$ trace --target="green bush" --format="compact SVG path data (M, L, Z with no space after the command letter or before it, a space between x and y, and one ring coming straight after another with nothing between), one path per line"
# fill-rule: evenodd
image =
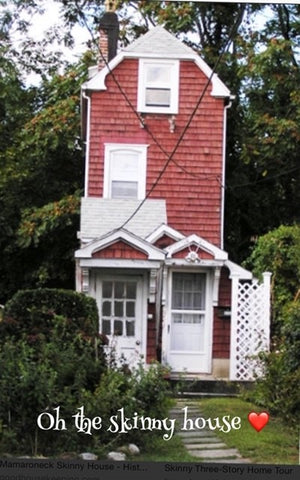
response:
M283 317L284 323L281 331L281 335L274 344L271 352L262 354L261 358L264 369L264 374L263 378L257 380L253 389L245 395L246 399L250 400L268 410L272 414L276 415L282 418L292 426L297 426L300 422L300 358L299 354L300 348L300 301L296 302L289 302L283 310Z
M268 271L272 272L272 332L276 334L280 334L280 330L283 320L283 310L288 302L294 300L299 292L300 282L300 225L286 226L283 225L276 229L259 238L250 256L243 265L253 271L256 276L260 277L264 271Z
M57 289L42 288L33 290L19 290L5 306L3 314L3 319L0 323L0 342L7 337L21 338L23 334L30 336L41 334L47 335L52 328L57 319L57 314L66 318L64 328L68 330L70 334L74 334L79 331L89 335L95 335L98 331L98 315L97 306L95 300L80 293L69 290Z
M95 300L76 293L62 290L38 289L18 292L5 307L4 319L0 324L0 453L57 455L66 451L84 451L88 449L100 454L110 445L118 445L132 441L144 447L156 434L162 435L161 431L154 432L134 430L125 435L120 435L106 430L110 424L110 417L117 414L119 409L123 408L127 417L131 417L135 414L159 419L167 416L169 405L169 383L164 380L165 368L156 364L146 368L141 365L131 371L123 366L117 367L118 362L114 362L114 368L108 368L103 349L105 339L97 333L98 317ZM40 430L37 425L37 417L44 412L52 413L59 405L60 415L67 422L67 431ZM103 418L103 428L90 435L76 431L73 417L83 405L85 416L90 418L99 417Z

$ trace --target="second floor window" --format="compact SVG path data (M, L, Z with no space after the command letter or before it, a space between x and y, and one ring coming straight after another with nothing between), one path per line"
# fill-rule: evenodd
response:
M105 149L104 185L103 197L105 198L143 199L145 196L146 170L146 145L140 145L106 144Z

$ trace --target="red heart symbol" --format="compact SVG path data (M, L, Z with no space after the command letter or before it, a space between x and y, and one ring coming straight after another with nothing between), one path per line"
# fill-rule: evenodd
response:
M269 414L266 412L262 412L259 414L258 414L255 412L250 412L248 415L248 419L250 423L257 431L258 432L263 429L268 422L269 420Z

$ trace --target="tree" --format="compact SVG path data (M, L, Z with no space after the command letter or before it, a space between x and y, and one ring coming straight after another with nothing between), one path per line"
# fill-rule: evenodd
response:
M13 133L11 141L3 146L0 188L1 222L1 260L2 266L0 276L1 301L5 302L19 288L47 285L53 285L70 288L74 286L74 270L73 253L76 243L76 234L79 224L79 197L83 182L83 152L80 137L80 87L85 78L90 59L87 54L78 64L71 67L62 75L56 75L50 80L44 81L39 90L35 92L35 107L29 116L23 118L24 124Z

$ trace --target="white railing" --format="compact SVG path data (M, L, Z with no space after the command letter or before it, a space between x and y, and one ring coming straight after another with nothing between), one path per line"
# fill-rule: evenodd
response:
M246 381L253 380L262 374L262 367L257 356L260 351L268 351L270 338L270 282L271 274L267 272L263 274L263 283L259 283L257 279L250 281L243 281L235 275L232 276L232 300L231 323L230 375L230 380Z

